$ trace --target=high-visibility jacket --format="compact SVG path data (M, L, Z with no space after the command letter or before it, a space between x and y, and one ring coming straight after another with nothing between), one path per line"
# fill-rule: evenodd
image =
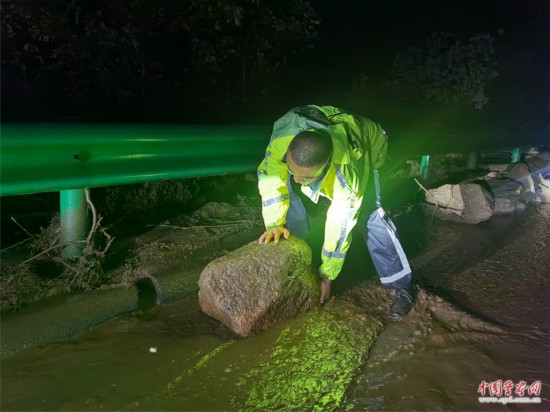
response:
M324 196L332 201L327 213L324 241L322 252L322 264L319 270L321 275L333 280L337 277L343 266L346 254L352 240L351 232L357 221L371 169L370 158L374 169L380 168L384 162L387 151L387 137L381 126L364 117L349 114L335 107L310 105L294 108L274 123L271 139L263 160L258 168L259 188L262 199L262 212L265 225L267 229L285 225L287 212L289 207L289 190L287 186L288 172L285 157L289 144L295 135L304 130L318 130L328 132L332 138L333 150L330 167L320 182L301 187L302 192L310 198L314 203L318 202L319 196Z

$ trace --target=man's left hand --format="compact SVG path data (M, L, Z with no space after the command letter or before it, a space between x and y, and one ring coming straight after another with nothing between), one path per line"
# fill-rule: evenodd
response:
M326 302L330 297L331 288L332 280L331 280L327 278L323 278L320 288L321 292L320 303L322 304Z

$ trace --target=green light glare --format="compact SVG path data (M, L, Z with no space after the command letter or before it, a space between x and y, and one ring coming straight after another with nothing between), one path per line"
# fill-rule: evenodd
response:
M283 331L276 344L272 353L260 361L257 366L243 377L237 385L243 388L250 388L244 405L233 405L242 410L333 410L344 405L346 390L355 377L358 370L365 364L369 351L382 327L380 321L363 313L354 305L343 300L333 300L328 304L317 308L296 319Z

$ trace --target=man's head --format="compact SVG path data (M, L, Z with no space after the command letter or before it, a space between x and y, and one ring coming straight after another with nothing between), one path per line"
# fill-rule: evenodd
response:
M329 166L332 153L332 143L330 135L312 131L304 131L297 134L290 143L287 153L287 165L290 173L294 175L294 179L298 184L306 185L317 181L322 178Z

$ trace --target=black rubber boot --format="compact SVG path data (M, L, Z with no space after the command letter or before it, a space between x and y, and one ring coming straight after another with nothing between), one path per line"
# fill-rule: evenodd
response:
M392 318L399 318L407 315L410 311L412 307L413 303L413 297L410 288L401 288L397 289L392 303L390 307L389 316Z

